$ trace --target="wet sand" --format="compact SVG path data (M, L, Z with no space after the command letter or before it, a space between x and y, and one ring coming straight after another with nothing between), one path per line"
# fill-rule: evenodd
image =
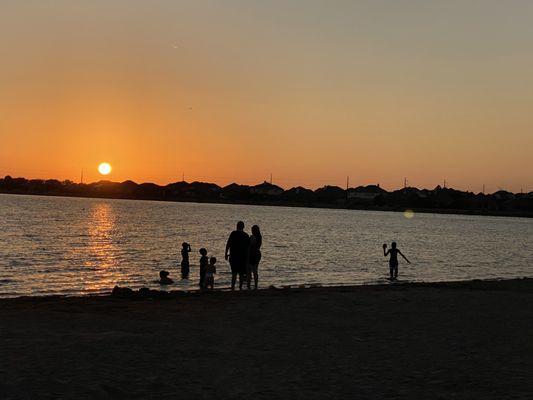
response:
M206 398L303 399L344 398L373 399L531 399L533 391L533 279L495 282L472 282L441 284L402 284L383 286L275 290L235 293L182 294L168 299L119 299L110 297L84 298L25 298L0 300L0 399L55 399Z

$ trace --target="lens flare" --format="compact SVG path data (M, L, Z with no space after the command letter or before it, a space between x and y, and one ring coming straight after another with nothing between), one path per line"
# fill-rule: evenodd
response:
M408 209L404 211L404 217L408 219L409 219L413 218L415 213L414 212L413 210L409 209Z

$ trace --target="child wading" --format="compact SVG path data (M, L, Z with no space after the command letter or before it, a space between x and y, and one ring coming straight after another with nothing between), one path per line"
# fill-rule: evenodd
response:
M188 279L190 270L189 259L189 252L191 252L191 245L185 242L182 244L181 257L182 255L181 268L181 273L182 279Z
M199 271L200 275L200 280L199 285L202 290L205 286L205 280L206 272L209 262L209 260L207 256L207 251L205 248L201 248L199 251L200 255L201 253L200 263L200 267Z
M387 248L387 244L383 244L383 248L384 256L390 255L389 265L390 269L390 279L393 280L397 279L398 273L398 254L401 255L410 265L410 262L402 253L397 247L396 242L392 242L391 247L388 251Z
M173 283L173 280L168 277L170 272L163 270L159 272L160 279L159 283L162 285L169 285Z
M213 289L214 287L214 274L216 274L216 268L215 263L216 265L217 260L215 257L211 257L209 261L209 265L207 267L205 277L205 288L208 289Z

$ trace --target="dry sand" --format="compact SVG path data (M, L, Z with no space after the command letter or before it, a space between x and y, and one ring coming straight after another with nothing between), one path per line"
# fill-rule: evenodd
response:
M149 300L118 299L109 297L89 298L25 298L0 301L0 399L49 399L212 398L297 399L322 398L393 399L533 399L533 279L497 282L473 282L446 284L418 284L365 287L276 290L237 293L221 292L180 295L171 299Z

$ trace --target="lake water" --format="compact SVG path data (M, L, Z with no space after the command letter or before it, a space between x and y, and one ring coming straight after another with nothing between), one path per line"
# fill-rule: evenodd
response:
M223 258L227 236L240 218L245 222L247 232L252 224L259 224L264 235L263 258L260 267L260 287L307 284L339 285L384 283L388 273L388 264L382 253L382 243L394 241L413 264L400 261L400 279L410 281L442 281L533 276L533 219L427 214L416 214L408 219L404 213L256 206L118 200L32 196L0 195L0 297L59 294L70 295L107 293L116 285L138 288L143 287L160 288L156 282L159 270L166 269L177 282L168 289L197 289L199 248L204 247L219 260L215 287L228 287L230 280L229 266ZM191 242L191 280L179 280L180 247L183 241Z

